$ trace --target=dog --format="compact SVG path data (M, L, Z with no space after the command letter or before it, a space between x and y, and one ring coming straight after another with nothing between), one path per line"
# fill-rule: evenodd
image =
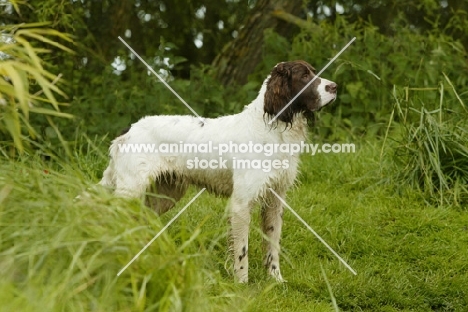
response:
M143 198L149 189L163 196L146 198L146 204L161 214L173 207L175 203L182 198L189 185L205 188L212 193L230 198L229 202L231 247L234 257L234 274L237 282L248 283L248 236L251 217L250 212L255 203L260 203L265 253L264 263L269 274L282 283L279 259L283 212L282 202L271 192L270 187L283 199L297 177L299 161L299 153L278 152L274 153L256 153L251 147L257 148L300 144L307 139L308 122L314 113L335 100L337 95L337 83L318 77L288 107L287 104L316 76L316 70L307 62L299 60L279 63L275 66L263 83L256 99L244 108L241 113L201 121L194 116L147 116L132 125L128 130L113 140L109 150L110 162L104 173L100 184L114 189L115 194L119 196ZM126 146L146 145L159 146L181 146L186 143L192 144L192 150L183 153L179 152L146 150L121 150ZM209 144L219 149L194 150L195 145L205 145ZM222 155L219 146L224 146ZM242 160L243 166L237 163Z

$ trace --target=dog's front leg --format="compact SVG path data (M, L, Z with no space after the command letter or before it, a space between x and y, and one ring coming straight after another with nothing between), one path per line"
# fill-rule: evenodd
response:
M280 270L280 263L279 259L280 253L280 243L283 219L283 204L275 195L271 194L266 197L261 209L262 223L262 229L265 236L264 243L265 253L266 251L264 264L267 269L268 273L280 282L284 282ZM281 198L285 198L285 191L276 190Z
M234 273L237 281L241 283L248 283L248 246L249 226L251 217L250 212L251 208L251 204L244 199L239 199L232 195L230 202L230 211L231 235L232 243L231 247L234 255Z

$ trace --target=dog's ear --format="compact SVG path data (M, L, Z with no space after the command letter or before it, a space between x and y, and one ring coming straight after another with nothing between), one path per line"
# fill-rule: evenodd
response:
M270 118L274 118L289 102L292 98L291 90L292 86L292 67L287 61L276 65L274 69L273 69L267 82L266 91L264 99L264 113L268 115ZM290 106L280 114L277 119L291 125L294 114L291 106Z
M278 63L273 70L275 72L280 75L285 76L290 76L291 74L291 65L286 62L280 62L282 63Z

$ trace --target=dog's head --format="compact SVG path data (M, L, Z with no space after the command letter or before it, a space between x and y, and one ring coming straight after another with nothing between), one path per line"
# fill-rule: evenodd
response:
M337 84L326 79L318 77L284 110L285 106L316 76L316 71L311 65L304 61L293 61L289 62L283 62L276 65L266 82L266 89L264 101L264 113L272 118L281 112L277 119L291 125L295 115L301 113L307 117L312 116L313 112L318 111L325 106L335 100L337 93Z

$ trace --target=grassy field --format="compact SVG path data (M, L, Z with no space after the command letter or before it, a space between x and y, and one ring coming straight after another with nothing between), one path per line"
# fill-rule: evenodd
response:
M225 210L226 200L205 193L121 275L116 275L196 193L195 188L171 211L160 218L136 200L119 199L101 190L92 191L90 197L75 201L75 196L97 181L106 164L105 146L93 147L86 153L77 153L68 164L46 161L30 156L17 161L0 161L0 311L313 311L465 311L468 306L468 213L463 206L430 206L415 189L392 180L397 169L393 162L390 147L386 147L381 158L381 143L361 141L355 154L332 154L304 155L298 186L288 193L287 202L359 273L354 277L287 209L284 218L282 273L288 283L278 284L267 278L262 265L261 239L258 208L253 211L250 247L250 284L244 285L233 284L232 265L227 249L228 222Z

